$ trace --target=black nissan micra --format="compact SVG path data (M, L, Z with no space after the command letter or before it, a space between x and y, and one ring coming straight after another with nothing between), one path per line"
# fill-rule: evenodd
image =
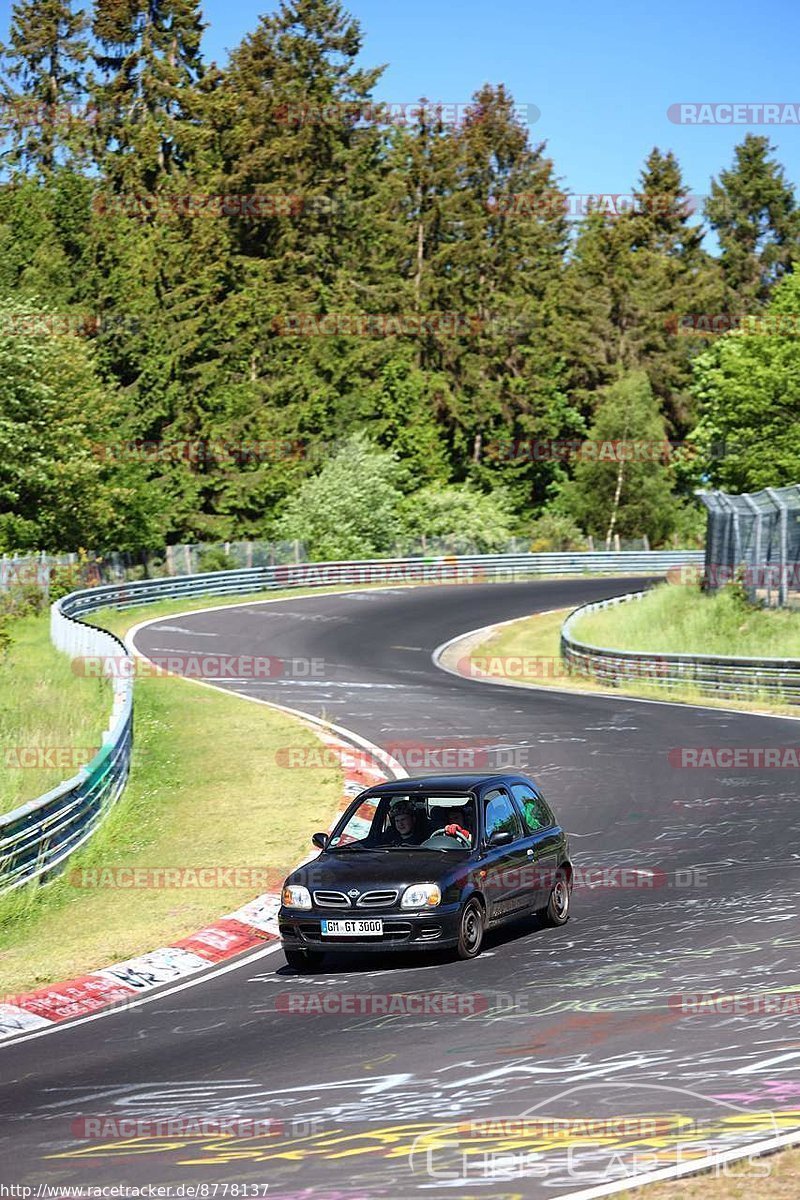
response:
M315 833L312 840L322 854L291 873L284 884L278 926L287 963L296 970L317 966L325 951L398 951L455 948L460 958L471 959L480 952L485 930L539 911L551 925L563 925L568 919L573 876L568 839L535 783L518 774L454 775L394 780L371 788L356 797L329 834Z

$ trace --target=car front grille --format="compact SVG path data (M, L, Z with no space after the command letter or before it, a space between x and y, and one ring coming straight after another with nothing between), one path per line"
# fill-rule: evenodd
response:
M393 906L397 902L398 894L397 889L387 890L377 890L366 892L357 899L356 903L357 907L361 907L380 908Z
M385 908L393 906L397 903L399 893L397 889L380 889L366 892L356 897L352 897L343 892L335 890L319 890L314 892L313 897L315 906L322 908L349 908L353 906L364 908Z
M323 908L345 908L350 907L350 899L345 893L338 891L328 890L314 891L314 902L316 906Z

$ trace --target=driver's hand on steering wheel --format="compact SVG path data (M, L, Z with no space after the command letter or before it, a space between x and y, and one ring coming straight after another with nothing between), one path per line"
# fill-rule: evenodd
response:
M444 831L447 835L452 837L460 835L468 841L471 841L471 834L465 829L454 823L446 826Z

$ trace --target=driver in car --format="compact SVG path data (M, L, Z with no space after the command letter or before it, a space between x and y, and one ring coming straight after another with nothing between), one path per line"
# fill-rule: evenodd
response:
M447 835L452 837L459 835L471 844L471 833L469 829L469 818L465 810L460 807L454 806L446 810L444 830Z

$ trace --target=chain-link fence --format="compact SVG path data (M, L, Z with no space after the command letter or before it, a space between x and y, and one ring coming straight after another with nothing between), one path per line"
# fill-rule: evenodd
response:
M222 570L235 570L305 563L310 558L305 545L298 540L282 541L248 540L199 544L175 544L156 551L70 554L1 555L0 560L0 594L31 584L48 593L52 582L61 584L54 597L74 588L196 574ZM459 534L430 536L398 542L382 557L388 558L487 554L487 547ZM533 550L569 550L567 546L540 547L532 545L530 537L515 537L501 546L492 547L491 552L511 554L527 553ZM645 538L615 539L614 551L650 551L649 541ZM593 552L596 546L588 538L585 549Z
M285 565L308 561L305 546L300 541L278 541L254 540L200 544L178 544L152 551L130 552L114 551L101 554L91 552L60 554L44 553L15 555L3 554L0 558L0 593L31 585L47 590L56 578L69 589L77 587L188 575L218 570Z
M800 604L800 484L783 488L768 488L752 494L732 495L720 491L698 492L699 497L708 510L705 567L705 587L713 592L730 581L741 580L752 602L784 606Z

